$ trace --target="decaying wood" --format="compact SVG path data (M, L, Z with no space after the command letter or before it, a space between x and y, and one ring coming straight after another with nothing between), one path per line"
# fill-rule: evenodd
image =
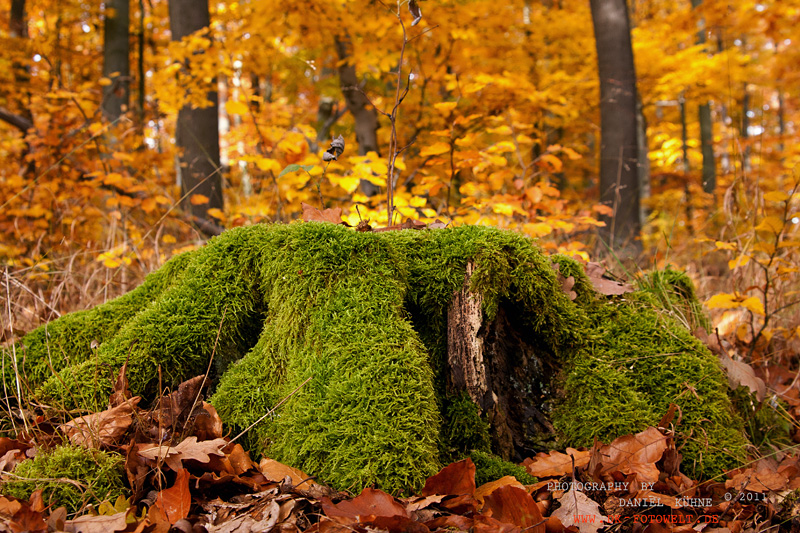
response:
M483 354L483 342L478 334L483 321L481 305L483 300L480 294L476 294L469 291L469 283L474 267L473 263L468 263L464 283L461 290L455 293L448 310L448 362L449 386L452 391L466 390L473 401L479 405L483 405L484 397L488 389Z
M448 309L447 356L447 389L453 395L465 390L491 426L490 434L493 452L506 459L519 461L537 451L537 445L553 437L554 430L545 413L549 402L553 400L550 382L558 366L551 355L543 350L530 328L520 321L510 302L502 302L494 319L488 322L483 315L481 295L469 291L469 283L475 267L471 262L467 267L463 287L454 294Z

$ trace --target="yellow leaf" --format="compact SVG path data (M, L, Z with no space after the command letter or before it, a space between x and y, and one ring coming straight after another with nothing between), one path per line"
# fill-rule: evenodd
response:
M764 199L769 201L776 202L781 202L785 201L789 199L789 195L782 191L770 191L763 195Z
M756 231L760 231L772 233L777 235L781 233L783 229L784 225L783 220L777 217L773 216L768 216L761 221L755 228Z
M773 254L775 251L775 247L772 243L763 241L762 242L758 242L753 245L753 250L765 253L769 255Z
M715 309L719 308L726 309L732 309L740 306L739 300L735 294L723 293L721 294L717 294L713 296L706 302L706 306L710 309Z
M496 213L507 216L513 216L513 208L511 205L504 203L495 203L492 207L493 211Z
M736 243L732 243L719 241L715 241L715 245L717 249L728 250L735 250L737 247Z
M433 144L424 148L420 152L420 156L425 157L433 155L438 155L450 152L450 144L442 142L437 142Z
M255 162L258 168L263 171L270 171L279 173L282 169L280 163L275 159L261 157L255 158Z
M102 86L109 86L112 84L112 80L107 77L103 77L97 82Z
M358 187L360 180L357 176L351 176L330 176L329 178L331 182L335 185L337 185L349 193L353 193Z
M223 220L225 219L225 215L223 211L218 208L210 208L207 212L208 215L215 218L219 220Z
M104 128L103 123L93 122L88 127L89 131L92 136L95 136L99 134Z
M553 231L553 227L551 225L544 223L528 223L523 226L526 233L530 234L534 237L541 237L545 236L549 234Z
M233 100L228 100L225 105L226 112L230 115L244 115L248 113L248 106L241 102Z
M578 153L574 150L570 148L566 147L564 147L563 149L562 147L562 152L567 155L570 160L575 160L580 159L582 158L581 154Z
M190 196L190 203L193 205L200 205L208 203L210 199L207 196L199 194L194 194Z
M170 199L162 195L158 195L154 198L156 202L162 205L169 205L172 203Z
M108 174L104 177L103 182L106 185L113 185L118 183L122 181L123 177L121 174L112 172Z
M748 255L741 255L734 260L730 260L728 263L729 269L733 270L738 267L746 265L751 259Z
M149 197L142 200L141 205L141 209L147 213L150 213L154 211L156 207L156 199Z
M540 156L538 162L543 166L549 170L553 172L560 172L563 166L561 160L557 157L551 154L544 153Z
M456 108L458 102L442 102L434 104L434 107L436 110L444 115L449 115L452 110Z
M409 205L413 207L424 207L427 203L427 199L423 197L417 196L412 196L409 201Z
M741 302L741 306L744 307L753 313L759 315L764 316L765 312L763 304L757 297L753 296L748 298Z
M174 236L169 234L166 234L162 236L162 242L168 244L177 242L177 240Z

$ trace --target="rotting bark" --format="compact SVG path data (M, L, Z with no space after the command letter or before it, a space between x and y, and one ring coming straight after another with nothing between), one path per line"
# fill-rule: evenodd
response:
M467 266L463 288L455 293L448 309L447 348L447 392L453 395L465 390L492 427L491 436L492 451L504 459L519 462L535 453L533 441L546 439L556 432L543 412L542 399L546 397L548 383L558 367L552 357L543 356L536 347L534 339L525 333L525 327L513 318L514 314L501 305L495 318L485 322L482 309L483 299L481 295L469 291L470 280L475 267L471 261ZM544 371L544 366L553 367L548 375Z

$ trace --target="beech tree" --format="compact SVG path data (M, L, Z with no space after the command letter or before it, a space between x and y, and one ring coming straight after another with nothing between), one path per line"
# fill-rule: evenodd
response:
M106 117L112 120L117 120L129 106L130 69L129 62L129 0L110 0L106 5L104 24L103 76L109 78L111 82L103 87L103 102L102 107Z
M212 78L206 95L207 101L204 107L195 106L190 103L185 103L178 113L176 129L176 143L180 151L180 167L178 172L185 211L191 215L192 220L206 234L219 233L220 229L213 218L209 218L209 209L223 209L222 182L220 172L218 97L216 89L216 78ZM177 41L210 26L210 18L207 0L200 1L190 0L169 0L169 12L171 39ZM204 50L197 50L194 54L203 54Z
M641 246L636 240L641 230L639 191L636 107L637 93L627 5L625 0L591 0L590 5L595 35L600 85L601 142L600 155L600 202L612 208L612 214L603 216L606 226L600 229L600 237L614 249L640 250Z

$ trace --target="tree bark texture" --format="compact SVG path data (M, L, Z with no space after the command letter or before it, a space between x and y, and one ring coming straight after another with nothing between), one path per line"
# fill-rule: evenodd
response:
M339 58L342 63L338 68L341 89L344 96L348 111L352 114L355 124L355 130L359 155L365 155L372 150L380 155L379 145L377 138L377 130L379 126L377 112L359 87L359 82L351 55L351 44L348 37L336 36L335 41L335 47ZM374 196L379 192L379 188L370 182L362 179L360 183L361 191L368 196Z
M482 298L468 289L474 265L469 263L462 289L455 293L448 308L447 352L446 379L448 393L454 395L465 391L492 427L490 433L492 450L505 459L519 462L536 453L535 443L540 443L552 438L554 429L545 415L548 400L552 400L549 383L557 368L554 358L537 347L536 341L530 334L530 328L521 323L508 306L501 305L496 317L488 322L482 312Z
M210 234L204 229L218 224L208 214L208 210L212 208L223 209L222 182L220 172L219 130L218 113L218 98L215 78L207 95L210 105L203 108L196 108L186 105L179 111L177 123L176 142L180 152L180 181L185 211L191 214L201 231ZM210 25L210 19L207 0L169 0L170 27L173 41L177 41ZM189 198L197 193L210 199L206 204L192 205Z
M596 41L600 82L601 144L600 155L600 202L614 209L611 217L603 217L607 227L601 228L600 236L608 245L619 252L626 250L633 252L640 250L641 245L637 240L641 227L639 203L638 160L636 110L637 90L626 0L591 0L590 4Z
M103 100L102 107L106 117L113 121L118 119L129 107L130 80L129 45L129 4L130 0L110 0L106 5L104 30L103 76L111 79L112 83L103 87Z
M713 132L711 110L710 102L704 102L699 106L698 115L700 127L700 140L703 159L702 174L702 186L705 193L713 194L716 187L716 169L713 145ZM704 24L697 35L697 43L702 44L706 42L706 35ZM702 0L691 0L692 7L696 8L701 5Z

